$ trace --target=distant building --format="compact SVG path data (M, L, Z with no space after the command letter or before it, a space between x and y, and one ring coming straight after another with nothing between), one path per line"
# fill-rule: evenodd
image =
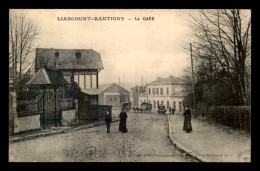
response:
M145 93L146 93L146 86L137 86L132 88L131 89L131 94L130 98L131 100L132 106L138 106L139 104L139 98L140 94Z
M111 84L104 84L99 86L101 93L99 96L99 104L104 105L110 105L114 107L121 107L122 103L126 103L130 102L130 92L125 89L117 84L113 83Z
M45 67L55 70L59 70L63 75L69 84L76 82L81 89L82 93L86 94L87 101L90 101L90 104L98 104L98 95L102 93L99 90L98 75L102 68L104 69L102 62L101 57L99 53L91 49L56 49L36 48L36 52L35 71L36 72L42 68Z
M147 84L147 91L144 93L140 94L139 101L139 105L143 102L147 102L151 104L153 104L153 108L157 108L159 104L160 105L164 105L167 108L175 108L176 113L177 112L182 112L183 110L183 103L184 97L188 94L184 91L184 87L185 83L183 79L171 76L167 78L160 78L160 77L156 80Z

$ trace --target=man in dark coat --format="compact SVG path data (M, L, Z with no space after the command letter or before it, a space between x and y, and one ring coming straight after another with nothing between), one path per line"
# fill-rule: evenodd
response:
M121 132L126 133L127 131L126 124L127 116L128 118L126 111L125 113L125 109L122 109L122 110L119 117L120 119L119 127L119 131L123 131Z
M172 110L172 115L174 115L175 109L174 107Z
M111 115L108 111L105 116L105 120L107 128L107 133L111 132L110 131L110 124L112 121Z
M184 113L184 123L183 130L187 132L185 133L188 133L192 131L191 120L191 112L188 105L187 107L186 105L186 109Z

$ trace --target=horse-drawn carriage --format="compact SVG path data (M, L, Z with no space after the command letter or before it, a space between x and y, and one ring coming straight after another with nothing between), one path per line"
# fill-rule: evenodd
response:
M122 104L122 108L126 110L128 113L131 109L131 102L125 103L127 102L123 103Z
M152 108L152 104L151 104L144 102L142 103L140 108L138 107L133 107L132 109L136 112L142 112L140 113L147 112L145 113L151 112Z
M157 110L158 114L165 114L166 112L165 106L164 105L160 105L159 107L158 105L158 112Z

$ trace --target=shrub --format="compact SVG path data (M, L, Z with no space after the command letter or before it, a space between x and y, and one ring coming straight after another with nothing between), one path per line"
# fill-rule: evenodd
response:
M205 115L208 121L222 124L230 127L234 129L238 129L242 130L249 131L251 130L250 126L251 114L251 107L249 106L209 106L211 107L207 107ZM202 114L201 111L201 106L200 108L199 106L197 114Z

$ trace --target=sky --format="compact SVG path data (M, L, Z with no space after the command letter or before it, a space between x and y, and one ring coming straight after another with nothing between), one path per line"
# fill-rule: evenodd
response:
M186 19L188 10L170 9L127 9L123 10L115 9L58 9L25 9L21 10L18 9L14 10L10 10L10 13L24 13L29 20L38 25L39 31L39 36L35 42L36 46L40 48L81 49L92 49L100 53L104 67L99 73L99 84L118 83L120 77L120 85L129 90L132 87L142 85L142 76L144 85L155 80L159 77L165 78L171 75L178 77L182 76L184 68L190 66L190 56L183 49L183 42L189 41L189 30ZM85 20L79 21L70 21L66 20L58 21L57 17L124 17L124 20L108 21ZM148 21L143 20L143 17L154 17L154 20ZM138 22L135 18L139 18Z

